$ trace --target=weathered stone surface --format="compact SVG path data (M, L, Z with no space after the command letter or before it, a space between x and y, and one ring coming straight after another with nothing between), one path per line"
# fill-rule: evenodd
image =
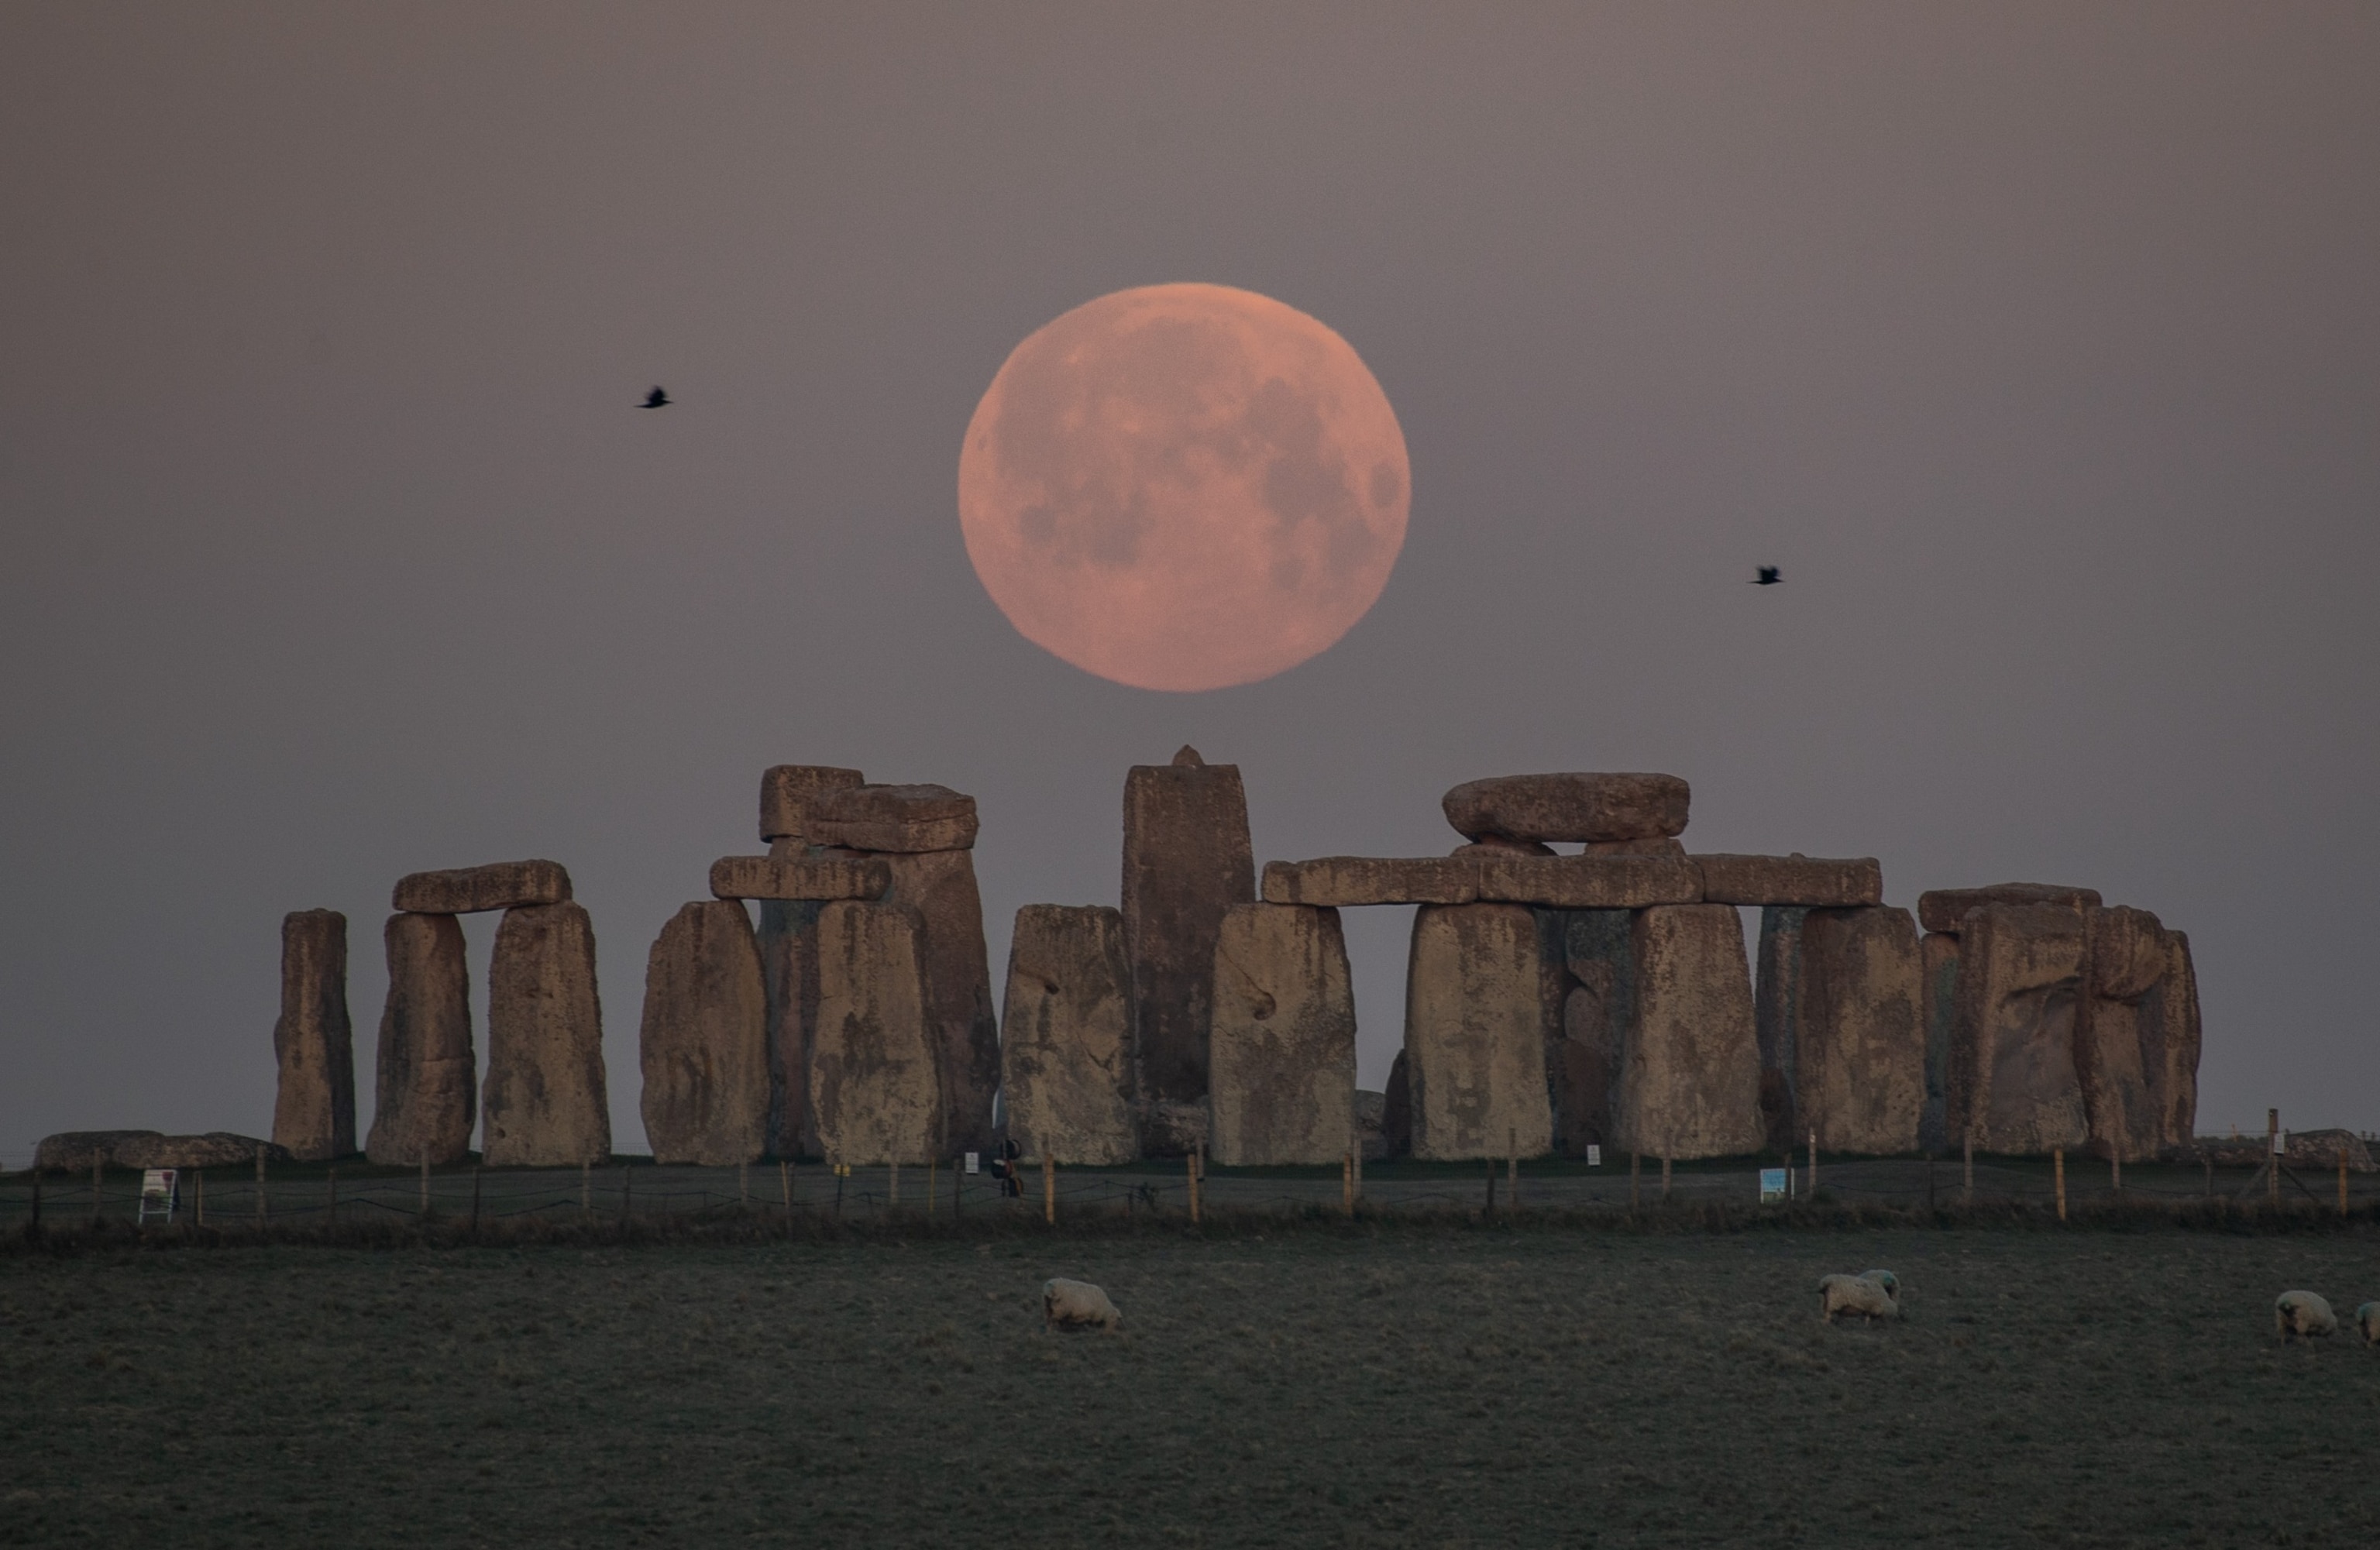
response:
M1973 889L1930 890L1920 895L1919 920L1925 931L1958 934L1966 914L1985 904L2048 905L2078 912L2100 906L2102 897L2095 890L2060 885L2024 883L2005 883Z
M1749 1154L1761 1146L1760 1057L1755 1033L1752 986L1740 918L1730 905L1689 903L1634 911L1632 929L1634 1013L1611 1110L1615 1144L1641 1154L1682 1159Z
M2082 1147L2090 1133L2074 1058L2076 1005L2086 964L2085 919L2081 910L2059 903L1984 903L1956 917L1960 938L1960 983L1949 1063L1949 1128L1953 1142L1971 1136L1977 1150L2008 1154L2037 1154Z
M591 921L582 905L565 902L509 909L500 924L490 964L488 1064L482 1100L482 1154L489 1166L554 1166L598 1162L610 1157L612 1146Z
M1410 1155L1412 1146L1412 1112L1408 1064L1402 1047L1393 1059L1384 1091L1381 1126L1384 1144L1390 1158Z
M938 784L864 784L817 789L810 796L805 833L810 844L868 852L910 854L967 849L973 846L979 828L975 799Z
M1478 898L1479 866L1475 855L1412 858L1327 857L1297 862L1268 862L1263 872L1263 902L1280 904L1303 904L1325 907L1410 903L1468 904Z
M865 776L857 769L806 765L781 765L765 769L760 788L759 834L763 841L805 837L812 798L820 791L857 787L865 784Z
M1688 854L1682 841L1673 837L1649 837L1631 840L1586 842L1581 853L1589 855L1640 855L1684 858Z
M1493 833L1524 841L1601 842L1677 836L1687 825L1690 796L1688 782L1672 775L1634 773L1558 773L1503 777L1469 781L1451 789L1441 801L1446 817L1456 830L1474 841Z
M569 875L560 864L548 860L525 860L456 869L411 874L400 879L393 891L393 909L411 913L453 914L559 903L572 900Z
M352 1033L346 1002L346 920L343 914L326 909L288 914L283 925L281 1011L273 1035L278 1072L273 1140L299 1160L324 1161L356 1152Z
M1923 972L1916 931L1908 911L1873 906L1849 909L1773 910L1764 912L1758 1027L1769 1145L1787 1147L1815 1132L1824 1150L1876 1155L1902 1154L1918 1146L1925 1089ZM1772 1107L1781 1088L1782 1114Z
M2078 997L2075 1033L2075 1065L2095 1155L2134 1161L2155 1159L2166 1144L2162 1118L2151 1093L2152 1080L2144 1056L2140 1002L2161 978L2168 966L2164 931L2154 914L2116 906L2085 911L2088 993Z
M1207 1145L1208 1135L1208 1107L1204 1097L1193 1103L1169 1100L1147 1100L1135 1105L1142 1156L1148 1157L1182 1157Z
M740 902L717 900L686 903L664 926L650 953L640 1028L641 1118L655 1163L719 1167L758 1160L767 1149L771 1095L762 963L748 917Z
M1882 903L1880 864L1874 858L1840 859L1713 854L1692 857L1701 876L1703 902L1736 905L1856 908Z
M767 999L767 1040L771 1074L769 1152L781 1156L810 1158L821 1156L808 1095L809 1040L816 1024L819 981L817 924L820 903L815 901L760 900L756 940L761 954ZM821 857L824 852L798 837L782 837L771 842L771 861L790 862Z
M169 1135L155 1131L118 1130L56 1133L38 1143L33 1166L37 1171L88 1175L96 1161L105 1167L128 1169L172 1168L197 1169L252 1165L261 1147L270 1167L293 1161L285 1149L259 1139L231 1132L210 1132L193 1135Z
M1568 911L1551 917L1560 936L1554 954L1563 965L1560 1024L1549 1061L1557 1146L1569 1156L1585 1156L1589 1145L1615 1145L1610 1110L1634 1017L1634 957L1632 940L1633 912L1621 909Z
M710 891L719 900L825 902L840 899L873 900L881 898L891 885L891 871L881 860L823 856L784 860L770 856L727 856L715 861L710 871Z
M1007 1132L1029 1157L1051 1156L1061 1164L1101 1166L1129 1163L1137 1156L1138 1144L1133 1107L1131 970L1124 950L1124 925L1119 911L1098 906L1026 905L1016 914L1006 982L1002 1029L1002 1107Z
M1387 1161L1395 1155L1390 1149L1386 1127L1387 1108L1386 1093L1359 1089L1355 1092L1355 1120L1362 1158L1367 1162Z
M1924 985L1926 1097L1920 1125L1920 1145L1931 1154L1949 1150L1954 1139L1949 1121L1948 1105L1949 1057L1956 1017L1960 954L1957 935L1930 932L1921 939L1921 969Z
M993 1141L992 1109L1001 1071L999 1023L992 1003L979 891L969 851L888 854L880 857L892 877L883 902L915 910L922 924L921 963L926 987L928 1022L937 1039L939 1073L943 1096L939 1143L953 1152L990 1150Z
M1483 851L1471 855L1480 873L1475 893L1481 902L1506 902L1559 909L1647 908L1654 905L1699 902L1703 895L1702 878L1690 861L1669 855L1592 854L1545 858Z
M1208 1094L1208 1032L1215 948L1226 909L1256 899L1245 789L1236 765L1207 765L1186 745L1168 766L1135 766L1129 772L1124 788L1122 913L1132 974L1136 1078L1146 1097L1184 1102L1199 1100Z
M453 915L393 914L383 928L389 987L378 1035L375 1113L365 1149L370 1161L386 1166L449 1165L466 1158L477 1116L477 1083L465 938Z
M1448 853L1454 856L1488 854L1525 856L1542 858L1555 857L1558 854L1551 846L1541 842L1517 840L1500 835L1489 835L1476 841L1468 841Z
M2186 1148L2193 1139L2202 1038L2198 992L2187 935L2175 929L2165 931L2166 970L2151 991L2137 1005L2143 1068L2149 1079L2151 1103L2157 1114L2163 1144L2168 1148Z
M820 907L819 924L820 990L808 1084L823 1156L830 1161L856 1165L923 1164L941 1155L942 1100L935 1035L929 1023L924 963L926 926L915 909L902 904L834 901Z
M1415 1156L1434 1160L1541 1156L1552 1144L1552 1120L1546 1076L1547 1014L1543 1003L1543 960L1537 923L1532 911L1516 904L1427 905L1416 913L1410 958L1404 1044Z
M1243 902L1224 915L1215 953L1210 1054L1210 1144L1214 1161L1225 1166L1284 1166L1337 1162L1358 1144L1354 1133L1355 1021L1348 963L1338 913L1326 908Z

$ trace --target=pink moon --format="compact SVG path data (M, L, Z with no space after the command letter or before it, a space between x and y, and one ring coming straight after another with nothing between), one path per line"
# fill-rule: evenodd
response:
M994 376L966 430L958 471L958 508L968 555L991 599L1022 635L1064 660L1113 682L1152 690L1193 692L1258 682L1306 660L1338 642L1380 596L1403 543L1409 512L1409 466L1402 430L1378 381L1346 341L1315 318L1257 293L1208 284L1169 284L1114 292L1070 310L1025 338Z

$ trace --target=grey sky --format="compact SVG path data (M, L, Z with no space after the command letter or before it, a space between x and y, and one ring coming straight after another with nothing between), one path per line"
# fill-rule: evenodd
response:
M757 775L770 762L830 762L975 793L996 978L1017 904L1115 901L1123 772L1188 742L1245 771L1259 856L1444 851L1438 794L1463 778L1547 769L1666 769L1694 782L1692 847L1881 856L1888 895L2013 878L2086 883L2191 933L2206 1011L2201 1123L2380 1124L2380 1043L2373 1035L2380 371L2380 7L2155 5L1712 6L6 6L0 31L0 1162L57 1128L267 1129L280 914L315 905L348 913L359 1072L370 1072L389 884L403 871L540 854L565 862L596 921L619 1144L638 1147L635 1037L647 947L721 853L753 850ZM1411 536L1381 602L1333 651L1268 684L1185 698L1105 684L1017 637L967 569L953 500L960 431L1007 349L1062 309L1117 287L1175 279L1244 285L1315 314L1361 351L1400 414L1415 470ZM1368 1085L1399 1039L1404 912L1350 913ZM679 407L630 407L657 381Z

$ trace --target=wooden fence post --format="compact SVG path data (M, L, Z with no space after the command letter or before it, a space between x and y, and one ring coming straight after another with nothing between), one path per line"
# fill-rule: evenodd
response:
M255 1164L256 1182L256 1217L259 1225L262 1227L269 1219L269 1213L266 1192L266 1151L261 1144L256 1153Z
M2349 1167L2346 1148L2343 1142L2338 1151L2337 1173L2338 1213L2342 1218L2349 1214Z
M2065 1169L2062 1148L2053 1148L2054 1182L2058 1219L2063 1222L2068 1219Z
M790 1159L781 1159L780 1165L781 1180L781 1196L784 1221L789 1234L793 1225L793 1195Z
M1188 1206L1191 1220L1195 1226L1202 1220L1198 1149L1195 1146L1185 1156Z
M193 1170L194 1202L194 1225L201 1229L205 1225L204 1170ZM36 1202L38 1205L38 1173L36 1179Z
M899 1171L898 1161L888 1163L888 1211L898 1205Z
M95 1151L91 1173L91 1222L95 1229L102 1223L103 1156ZM259 1152L259 1174L261 1179L262 1162L262 1152Z
M1812 1129L1808 1135L1808 1169L1807 1173L1808 1193L1814 1196L1818 1187L1818 1149L1816 1132Z
M426 1217L431 1210L431 1166L425 1151L419 1164L419 1194L420 1214Z
M1630 1206L1632 1211L1637 1209L1641 1202L1641 1153L1632 1150L1630 1154Z
M1054 1226L1056 1211L1056 1168L1052 1155L1045 1149L1041 1157L1041 1164L1045 1223Z
M1665 1204L1669 1201L1671 1192L1671 1156L1665 1152L1661 1158L1661 1199Z
M334 1230L338 1220L337 1170L334 1165L327 1169L328 1193L328 1214L331 1226Z
M582 1160L581 1198L582 1219L591 1218L591 1161Z
M1497 1210L1497 1179L1493 1157L1486 1158L1486 1188L1484 1215L1492 1219Z
M476 1236L480 1216L480 1167L475 1164L471 1172L472 1193L471 1196L470 1227L472 1233Z
M2110 1154L2110 1166L2111 1192L2120 1197L2123 1189L2120 1154L2111 1145Z
M1971 1207L1973 1203L1974 1182L1973 1140L1971 1132L1964 1139L1962 1152L1962 1183L1963 1204Z
M632 1190L631 1178L628 1167L624 1163L620 1169L622 1191L621 1222L625 1227L632 1218Z
M1342 1214L1351 1220L1354 1214L1354 1195L1353 1153L1344 1153L1342 1156Z

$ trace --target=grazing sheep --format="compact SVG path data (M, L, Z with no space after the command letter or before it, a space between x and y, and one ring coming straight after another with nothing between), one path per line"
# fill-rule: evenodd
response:
M2367 1345L2380 1345L2380 1302L2368 1302L2356 1308L2354 1315L2355 1325Z
M1895 1295L1895 1285L1888 1272L1871 1272L1864 1276L1828 1275L1818 1283L1822 1321L1831 1323L1845 1315L1873 1320L1897 1318L1900 1313Z
M1871 1281L1880 1286L1897 1301L1899 1282L1896 1276L1888 1269L1871 1269L1862 1273L1859 1278Z
M2274 1304L2277 1332L2283 1342L2335 1335L2338 1328L2337 1319L2327 1302L2313 1292L2299 1290L2283 1292Z
M1096 1326L1110 1332L1121 1329L1122 1315L1103 1290L1087 1282L1061 1278L1046 1281L1041 1291L1045 1314L1045 1327L1076 1330Z

